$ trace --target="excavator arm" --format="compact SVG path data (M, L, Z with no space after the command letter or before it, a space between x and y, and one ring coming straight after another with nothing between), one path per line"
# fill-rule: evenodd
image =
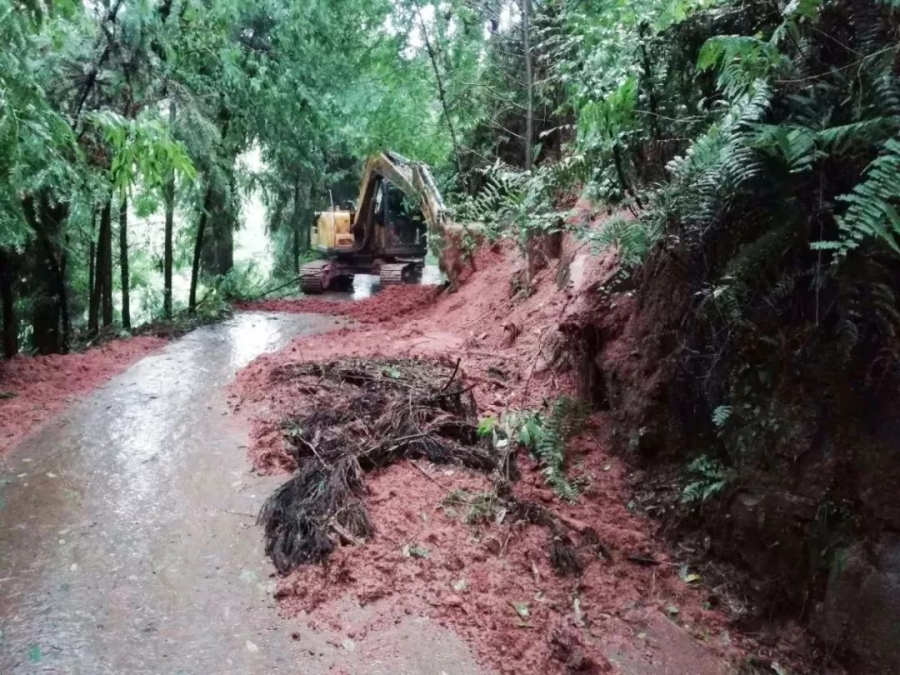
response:
M462 266L464 234L467 230L453 223L432 175L426 164L409 160L394 152L385 152L370 157L365 165L355 212L333 210L317 214L313 230L321 249L330 254L329 258L306 263L300 269L300 284L305 293L316 293L325 290L337 279L347 278L362 272L379 274L382 285L414 282L421 273L424 262L426 242L439 261L440 268L455 288ZM391 207L398 190L416 207L412 216L404 207L401 214L396 213L396 204Z
M457 266L450 262L459 257L457 250L462 239L457 233L463 231L452 222L438 187L427 165L409 160L394 152L384 152L367 159L361 184L357 210L355 215L354 230L363 239L359 250L366 250L373 243L375 223L374 210L379 177L391 182L417 203L425 222L430 247L437 256L442 270L448 277L452 285L456 286Z

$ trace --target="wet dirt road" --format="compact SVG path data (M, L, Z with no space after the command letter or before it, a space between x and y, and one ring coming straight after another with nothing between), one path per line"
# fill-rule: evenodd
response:
M271 567L262 552L261 533L253 520L261 502L282 479L252 475L245 457L246 434L241 422L230 417L223 388L236 371L259 354L282 346L295 335L326 330L333 320L321 316L242 314L227 323L203 328L169 345L163 352L143 359L0 459L0 674L43 673L82 675L249 675L279 673L479 673L468 650L456 636L420 617L410 616L384 632L354 642L341 625L313 630L304 619L282 620L274 607ZM348 608L348 624L365 620L365 609Z

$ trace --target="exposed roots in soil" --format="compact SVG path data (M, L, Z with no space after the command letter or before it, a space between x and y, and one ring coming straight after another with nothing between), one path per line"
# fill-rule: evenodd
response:
M457 378L457 370L433 362L409 360L370 361L344 360L335 362L292 365L273 373L274 378L302 378L309 387L311 408L307 415L285 421L283 429L298 468L294 476L268 499L258 518L265 527L266 551L282 574L299 565L324 561L338 543L361 543L374 533L362 497L365 491L364 474L403 459L424 458L435 463L452 463L490 474L498 465L499 458L487 442L477 437L474 401L469 390Z
M501 512L508 518L547 528L550 563L560 575L574 575L583 572L582 551L594 558L609 554L594 532L578 532L579 546L573 543L571 528L541 505L515 497L511 485L518 477L512 446L497 452L488 439L478 438L475 402L458 369L430 361L408 360L343 360L334 362L293 364L272 372L273 381L298 380L297 389L308 398L307 414L284 421L281 427L298 470L265 502L258 519L265 526L266 552L283 575L299 565L324 562L337 545L361 544L375 533L362 497L366 494L365 474L404 459L424 459L437 464L454 464L492 475L493 490L477 495L451 493L444 501L445 506L467 506L467 523L490 522Z

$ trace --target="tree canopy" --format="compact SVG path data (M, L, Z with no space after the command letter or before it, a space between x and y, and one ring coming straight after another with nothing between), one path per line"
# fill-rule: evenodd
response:
M354 196L362 158L387 148L432 165L459 218L473 218L515 235L526 248L533 235L557 228L560 194L581 194L610 208L630 209L639 217L588 235L601 245L615 245L630 265L672 235L702 251L725 220L773 224L731 240L731 252L714 258L705 287L738 299L777 278L743 280L736 271L750 268L734 255L776 255L769 247L790 240L815 260L817 285L828 276L837 285L859 257L897 253L900 243L897 209L897 15L890 0L794 0L786 2L719 0L336 0L240 2L236 0L0 0L0 218L0 263L6 350L64 351L73 338L130 326L129 292L141 293L142 320L170 316L184 307L188 275L192 311L207 298L236 292L246 271L234 269L234 238L248 194L262 195L277 274L289 277L307 248L310 213L329 204L329 190L340 200ZM749 209L750 194L768 194L769 204ZM257 153L261 169L238 160Z

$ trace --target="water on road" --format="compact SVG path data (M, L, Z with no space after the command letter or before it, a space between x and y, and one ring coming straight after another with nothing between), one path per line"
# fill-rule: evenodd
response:
M265 478L251 473L245 458L246 431L229 413L224 388L237 370L261 353L278 349L294 336L328 329L334 321L321 316L242 314L228 322L195 331L135 365L0 459L0 674L43 673L74 675L239 675L334 672L334 668L353 673L477 673L471 654L456 636L416 616L358 645L336 633L319 633L300 620L280 619L271 596L274 585L254 517L263 500L283 478Z

